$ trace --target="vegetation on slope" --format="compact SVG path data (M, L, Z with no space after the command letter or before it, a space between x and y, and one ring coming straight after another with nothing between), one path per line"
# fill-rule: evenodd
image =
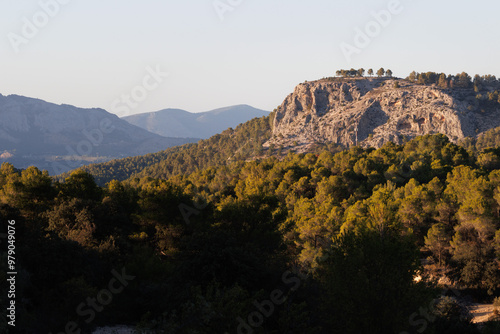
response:
M487 150L494 150L500 146L500 127L498 128L492 129L481 134L476 138L466 138L460 142L460 146L461 145L470 151L479 152Z
M125 180L133 176L141 177L148 176L155 178L167 178L173 175L192 172L196 170L214 166L224 165L236 160L244 160L265 154L261 145L270 138L274 112L268 116L253 119L232 129L227 130L206 140L201 140L197 143L174 147L157 153L141 156L115 160L108 162L86 166L81 168L92 174L98 184L103 185L112 180ZM67 173L59 176L58 180L63 180L71 174Z
M231 333L240 332L271 333L409 333L425 331L429 333L479 333L466 310L456 299L444 296L424 279L417 283L416 276L446 275L454 286L473 291L477 299L492 299L500 293L500 275L498 264L500 252L500 171L480 157L491 153L499 160L498 150L474 156L441 135L418 137L402 146L390 143L377 150L357 147L335 154L326 151L319 154L289 154L280 161L274 157L210 167L160 180L147 177L123 182L111 181L106 188L97 187L90 175L82 171L73 172L64 183L52 183L48 175L32 168L19 172L6 163L0 170L0 214L3 224L9 219L16 219L18 244L18 292L22 299L18 306L18 330L25 333L63 331L69 320L86 330L98 324L130 323L162 333ZM125 271L133 280L91 319L75 309L90 296L97 296L113 277L112 270ZM3 275L0 279L0 293L5 296L7 285ZM421 258L429 259L426 268L421 265Z

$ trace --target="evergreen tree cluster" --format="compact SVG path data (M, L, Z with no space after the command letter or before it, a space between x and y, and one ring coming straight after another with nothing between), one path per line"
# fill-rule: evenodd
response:
M445 73L427 72L420 73L413 71L406 79L407 81L421 85L432 85L434 84L441 88L446 89L460 88L465 89L473 88L476 93L486 90L496 89L500 88L500 83L494 75L475 75L473 79L466 71L455 75L446 75ZM498 101L498 91L494 100Z
M350 70L346 70L342 69L336 71L336 76L338 77L349 78L364 77L365 73L366 72L364 68L356 69L351 68ZM390 69L386 70L384 68L380 68L376 73L378 77L392 77L393 73ZM374 74L374 70L370 68L367 72L368 76L372 77Z

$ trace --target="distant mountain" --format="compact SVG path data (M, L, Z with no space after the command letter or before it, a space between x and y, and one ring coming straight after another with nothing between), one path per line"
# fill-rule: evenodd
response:
M198 139L166 138L132 125L113 114L109 113L102 109L83 109L68 105L57 105L40 100L16 95L4 96L0 94L0 162L12 162L16 168L25 168L33 164L42 169L46 169L52 174L57 174L89 163L107 161L113 159L146 154L163 150L169 147L197 141Z
M178 109L167 109L155 112L134 115L123 117L123 119L132 124L157 134L168 137L193 137L206 139L229 128L233 128L240 124L257 117L261 117L269 115L268 111L257 109L247 105L238 105L200 113L191 113L187 111Z

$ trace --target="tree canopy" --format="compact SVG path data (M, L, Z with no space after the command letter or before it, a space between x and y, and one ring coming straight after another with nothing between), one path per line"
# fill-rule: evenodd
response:
M409 321L423 307L434 321L426 323L429 332L436 333L452 323L471 331L470 317L456 317L459 305L442 297L431 282L416 277L445 274L455 286L473 290L487 299L498 295L500 282L498 263L500 252L500 172L481 162L481 155L452 143L444 135L426 135L400 145L389 143L379 149L354 147L338 153L325 151L314 154L289 154L281 159L271 156L244 162L236 161L180 174L169 173L161 179L145 176L110 182L104 187L98 186L91 175L81 170L72 173L62 182L52 182L47 174L34 168L21 171L6 163L0 169L0 213L2 220L15 219L18 226L19 249L18 288L23 300L18 309L19 329L25 332L61 332L70 320L86 331L100 324L128 323L159 332L203 333L249 331L288 333L374 333L411 332L415 329ZM121 267L134 278L89 324L74 309L88 297L97 295ZM436 297L440 307L427 309ZM499 151L492 150L487 152L498 159ZM7 287L3 279L2 294Z

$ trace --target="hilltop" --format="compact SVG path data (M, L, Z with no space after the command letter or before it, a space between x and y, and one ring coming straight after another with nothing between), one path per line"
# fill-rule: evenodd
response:
M268 147L280 147L301 152L308 152L311 146L316 144L333 143L346 147L358 145L364 147L380 147L388 142L402 143L407 140L421 135L441 133L449 137L451 141L456 143L467 137L474 137L490 129L500 126L498 92L500 84L495 80L479 85L471 82L463 87L443 88L436 84L420 84L416 81L385 77L380 78L330 78L299 84L277 109L273 127L272 138L263 146Z

